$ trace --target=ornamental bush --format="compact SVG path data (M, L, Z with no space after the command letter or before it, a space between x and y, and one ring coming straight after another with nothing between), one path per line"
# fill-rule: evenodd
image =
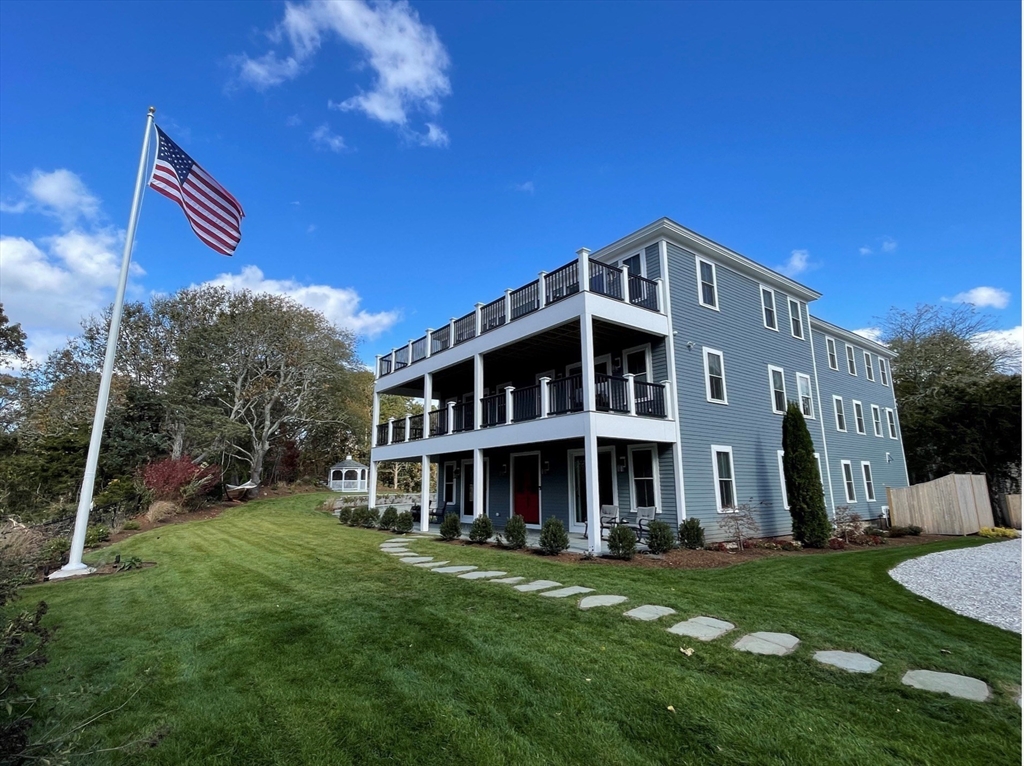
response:
M610 530L607 542L610 554L614 557L626 560L632 559L636 550L636 536L632 529L624 525L620 524L615 526Z
M568 535L561 521L554 517L549 517L543 524L540 536L539 543L540 550L547 555L557 555L568 548L569 542Z
M373 529L378 527L380 520L380 511L376 508L367 509L363 523L364 527Z
M705 543L705 535L699 519L695 518L687 518L679 527L678 534L680 545L684 548L698 550L704 547Z
M647 545L650 552L654 554L664 554L671 550L675 544L675 537L670 526L665 521L655 520L648 525L648 534Z
M817 463L814 457L814 446L803 414L797 402L790 402L782 423L783 468L787 499L790 506L793 538L808 547L819 548L825 547L832 536L831 524L826 511L824 493Z
M454 513L450 513L445 516L440 526L440 535L442 539L450 541L455 540L461 537L462 532L460 519L458 514Z
M353 527L358 527L363 526L368 515L369 511L368 506L356 506L349 512L346 524Z
M106 526L99 524L94 525L89 525L86 532L84 545L87 547L96 547L102 542L109 540L110 532Z
M523 517L519 515L512 515L505 527L504 532L504 544L508 547L514 550L522 549L526 546L527 538L527 530L525 521Z
M187 455L177 460L168 458L147 465L142 472L143 482L155 500L173 502L192 509L202 506L208 494L214 490L221 482L221 471L218 465L195 465Z
M473 522L469 534L469 540L474 543L485 543L493 534L493 526L491 520L486 516L479 516Z
M350 520L352 512L352 509L347 507L342 507L339 511L338 517L340 524L348 524Z
M396 525L398 513L397 509L393 506L388 506L380 517L379 524L380 529L385 530L393 530Z
M406 534L412 531L414 526L414 521L411 512L406 511L397 514L394 531L400 534Z

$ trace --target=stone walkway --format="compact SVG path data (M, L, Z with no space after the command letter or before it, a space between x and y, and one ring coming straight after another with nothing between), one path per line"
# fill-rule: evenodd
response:
M409 550L407 546L425 538L408 537L391 539L379 545L382 551L399 557L400 561L441 574L454 575L460 579L481 581L512 586L517 591L556 599L583 596L576 604L580 610L617 606L628 601L627 596L604 594L590 595L595 589L581 586L567 586L552 580L528 580L520 576L509 576L505 571L483 570L471 565L453 565L448 561L435 561L430 557ZM909 670L901 680L904 685L930 692L941 693L964 699L983 702L991 698L991 688L981 680L965 676L926 670ZM788 633L754 632L740 637L731 645L735 650L766 656L785 656L795 651L801 643L799 638ZM734 630L735 625L720 618L701 615L674 624L665 630L673 635L684 636L707 642L713 641ZM816 651L812 657L818 662L850 673L872 674L882 666L880 662L864 654L842 651ZM677 612L669 606L645 604L625 611L622 616L642 622L654 622ZM680 648L689 657L693 652L693 648ZM968 551L952 551L947 553L972 552Z

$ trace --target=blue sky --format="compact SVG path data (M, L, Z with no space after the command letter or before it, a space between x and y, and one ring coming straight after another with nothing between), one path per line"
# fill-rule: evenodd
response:
M12 321L24 323L34 355L45 354L112 297L147 105L157 105L157 122L240 200L246 211L242 244L230 260L202 246L175 205L148 191L140 224L131 289L135 299L209 281L288 293L359 333L366 360L566 261L582 245L594 250L664 215L770 267L781 267L824 294L811 311L850 329L872 327L888 307L970 299L1018 337L1021 320L1021 13L1019 3L718 4L656 3L251 3L24 3L8 0L0 6L0 296Z

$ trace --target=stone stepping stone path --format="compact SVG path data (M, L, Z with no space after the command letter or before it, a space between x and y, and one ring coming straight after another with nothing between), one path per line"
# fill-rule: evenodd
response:
M544 592L540 594L542 597L561 598L592 592L595 589L578 586L577 585Z
M699 616L677 624L667 629L669 633L691 637L703 641L710 641L716 639L735 628L732 623L714 618L703 616Z
M675 614L675 610L669 607L653 605L642 605L624 613L625 616L635 620L644 621L652 621L671 614Z
M613 606L624 602L628 600L626 596L612 595L597 595L595 596L588 596L581 599L578 606L580 610L585 610L597 607L608 606Z
M880 662L863 654L843 651L819 651L814 654L814 659L818 662L836 667L852 673L873 673L881 666Z
M490 582L496 583L509 584L513 584L522 582L526 578L519 576L514 576L512 577L506 577L506 578L490 580Z
M449 561L436 561L434 562L428 562L416 564L413 566L430 569L443 566L449 564Z
M392 538L388 540L381 544L382 545L390 544L395 543L405 543L412 539L417 539L419 538L400 537L398 538Z
M474 580L503 576L509 573L502 571L474 571L459 575L457 576L461 579Z
M735 649L756 654L782 656L791 653L801 643L798 638L790 634L769 632L755 632L742 637L733 645Z
M545 580L537 580L524 584L514 586L515 590L522 592L531 592L563 586L560 582Z
M991 696L991 691L988 685L981 680L966 676L926 670L910 670L902 678L902 684L915 688L933 692L948 694L955 697L981 702L985 701Z
M415 552L407 549L396 549L394 550L390 550L386 551L391 555L396 556L406 556L415 555Z
M454 574L472 571L479 568L475 566L455 565L457 566L447 566L433 569L432 571L436 573Z
M411 564L419 564L432 561L432 557L426 556L415 556L402 558L399 560L404 563Z

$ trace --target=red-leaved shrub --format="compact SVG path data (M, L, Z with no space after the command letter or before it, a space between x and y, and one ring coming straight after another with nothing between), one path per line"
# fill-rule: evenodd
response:
M837 537L829 538L828 545L829 548L835 550L840 550L845 549L846 543L844 539Z
M147 488L152 492L154 499L173 502L187 508L196 508L202 505L208 494L219 485L221 478L220 466L207 464L195 465L187 455L177 459L167 458L147 465L143 470L143 480Z

